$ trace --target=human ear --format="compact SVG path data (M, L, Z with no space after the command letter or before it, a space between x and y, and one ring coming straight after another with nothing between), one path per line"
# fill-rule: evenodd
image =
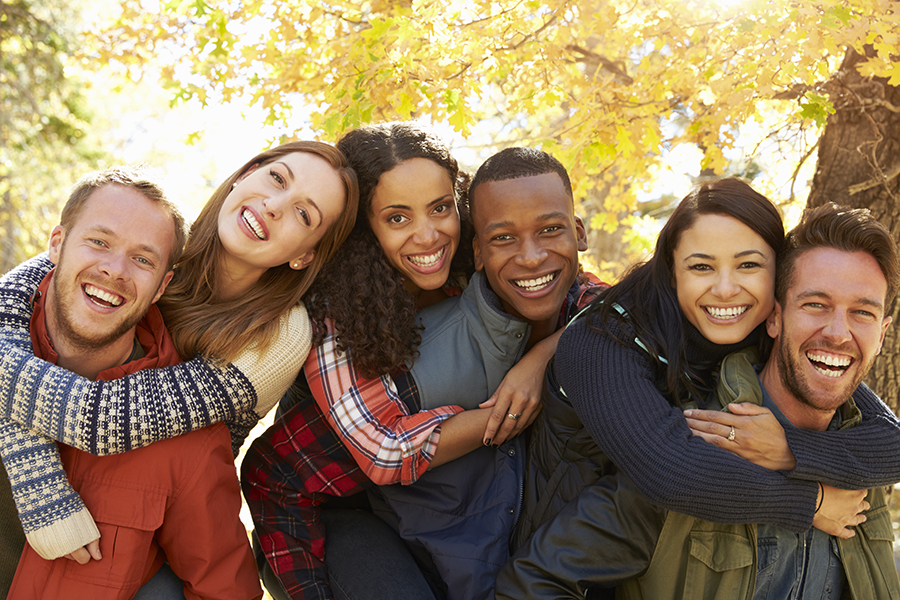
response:
M48 246L49 258L54 264L58 264L62 246L64 242L66 231L64 227L59 224L52 229Z
M174 274L174 270L170 270L165 274L155 295L151 303L152 304L157 302L163 294L167 286L170 282Z
M315 255L315 250L311 250L303 255L293 260L289 263L290 268L297 270L301 270L307 267L312 261Z
M780 335L783 323L782 320L782 309L780 303L776 300L773 311L769 315L766 320L766 327L768 335L775 340Z
M886 332L889 326L892 322L892 317L888 316L883 319L882 324L882 328L881 335L879 343L878 350L876 354L880 353L882 347Z
M577 216L574 217L575 223L575 228L577 244L577 250L581 252L589 250L588 249L586 234L586 229L581 218Z

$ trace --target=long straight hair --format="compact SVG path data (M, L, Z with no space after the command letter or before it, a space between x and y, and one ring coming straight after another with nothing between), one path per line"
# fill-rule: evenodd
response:
M174 278L158 303L181 356L188 359L199 354L228 362L253 343L265 350L278 328L279 317L298 304L318 274L348 236L355 221L358 203L358 189L356 176L343 155L334 146L314 141L298 141L284 144L257 155L225 180L212 195L191 227L182 261L176 266ZM239 297L227 300L222 297L224 249L218 234L218 214L235 182L254 166L261 167L293 152L306 152L323 158L334 168L344 185L345 207L336 221L329 226L317 246L313 260L305 269L297 271L285 264L269 268L247 292Z
M678 302L674 274L674 253L684 232L693 226L699 216L714 214L735 218L759 235L774 251L777 263L784 247L784 228L779 212L772 202L737 177L704 182L681 201L661 231L652 258L632 268L619 283L602 291L587 313L589 327L598 332L614 336L609 327L611 319L632 329L647 349L648 354L658 371L665 371L666 391L677 405L690 396L702 397L710 385L699 376L700 369L709 365L690 364L685 357L685 318ZM627 316L623 316L613 307L617 304L625 309Z

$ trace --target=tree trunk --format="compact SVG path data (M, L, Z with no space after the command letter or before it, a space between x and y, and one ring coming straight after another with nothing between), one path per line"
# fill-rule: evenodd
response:
M866 58L850 48L838 73L828 84L829 93L836 112L828 118L820 143L817 166L808 201L808 207L816 207L830 201L855 207L867 207L877 219L889 229L896 240L900 240L900 130L900 87L889 86L886 79L861 77L855 67ZM895 300L886 310L893 318L893 326L889 327L881 354L877 359L866 381L897 414L900 407L900 311L900 303Z

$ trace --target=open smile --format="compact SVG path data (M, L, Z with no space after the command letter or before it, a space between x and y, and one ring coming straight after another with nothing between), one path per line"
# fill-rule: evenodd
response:
M740 305L742 306L724 307L703 306L703 309L710 318L719 321L726 321L738 318L746 312L751 307L748 305Z
M805 353L806 357L817 371L827 377L836 379L842 376L853 363L854 359L849 356L826 353L821 351L810 350Z
M447 246L445 245L436 251L428 254L424 254L406 255L405 257L415 270L424 274L429 274L440 271L443 268Z
M547 290L554 285L560 271L556 271L536 278L524 279L515 279L511 280L514 286L520 290L529 294L538 294Z
M240 217L247 228L257 239L264 241L268 239L268 235L266 229L258 220L255 215L250 209L244 208L241 212Z
M124 297L104 290L92 284L87 283L82 286L85 295L95 304L104 308L112 308L120 306L124 303Z

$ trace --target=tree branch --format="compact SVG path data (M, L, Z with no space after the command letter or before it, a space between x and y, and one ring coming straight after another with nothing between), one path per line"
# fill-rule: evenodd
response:
M853 185L848 188L848 192L851 196L859 193L887 183L900 175L900 163L898 163L887 171L883 173L883 176L879 178L877 177L862 183Z

